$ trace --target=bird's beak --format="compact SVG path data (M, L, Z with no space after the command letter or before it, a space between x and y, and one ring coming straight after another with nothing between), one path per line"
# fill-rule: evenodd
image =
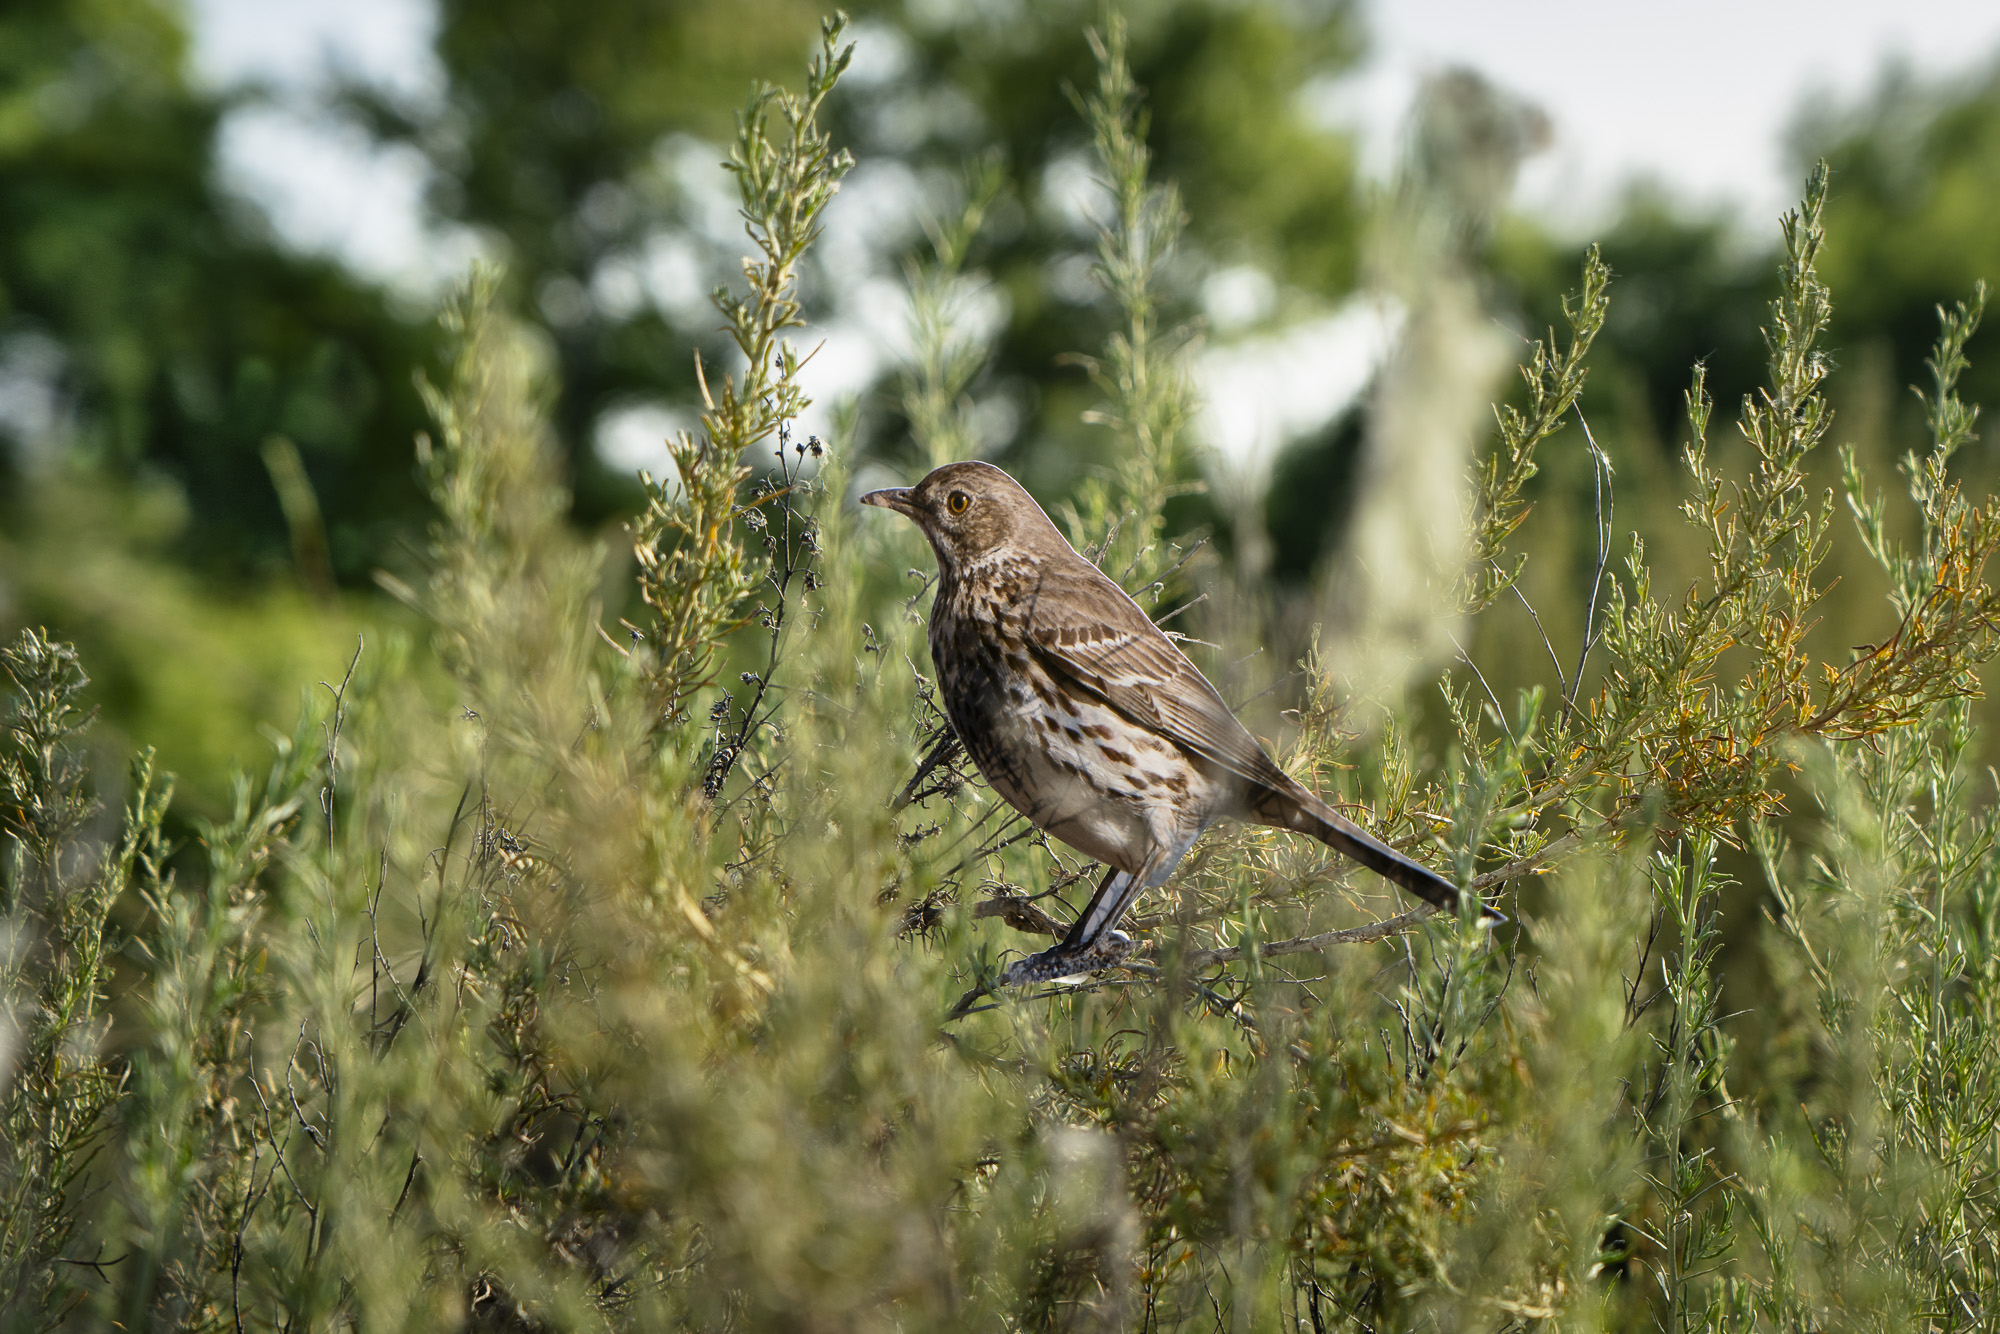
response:
M914 519L915 511L911 488L904 487L878 490L860 496L861 504L891 509Z

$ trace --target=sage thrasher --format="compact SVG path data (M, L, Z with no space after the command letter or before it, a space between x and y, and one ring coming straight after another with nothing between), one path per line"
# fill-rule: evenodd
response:
M1110 868L1062 943L1013 965L1002 980L1011 985L1074 975L1114 963L1132 947L1116 924L1139 893L1162 884L1206 827L1224 815L1310 835L1440 909L1455 910L1462 899L1459 887L1376 839L1320 800L1276 766L1200 672L1122 589L1068 543L1032 497L1005 472L984 462L940 466L912 487L872 491L860 500L912 518L929 540L940 568L928 636L949 721L984 778L1008 803L1042 830Z

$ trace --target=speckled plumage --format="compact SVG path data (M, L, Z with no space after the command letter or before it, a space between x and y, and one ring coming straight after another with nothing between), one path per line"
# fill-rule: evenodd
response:
M941 690L952 725L981 773L999 794L1038 827L1110 868L1064 942L1011 968L1005 981L1021 983L1074 974L1114 962L1130 945L1115 925L1138 894L1163 882L1207 825L1225 815L1310 834L1439 907L1456 908L1460 892L1448 881L1385 845L1327 807L1272 762L1201 673L1114 582L1072 548L1028 493L1002 471L985 463L957 463L936 469L914 487L872 492L861 499L910 516L930 540L940 566L929 634Z

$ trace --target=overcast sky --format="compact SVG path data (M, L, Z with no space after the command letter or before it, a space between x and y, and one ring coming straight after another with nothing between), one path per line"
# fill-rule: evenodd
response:
M1801 188L1784 143L1798 110L1814 96L1849 103L1866 94L1892 62L1925 77L1960 75L1990 63L2000 51L2000 0L1379 0L1367 7L1374 48L1363 71L1327 90L1318 110L1360 132L1377 171L1392 161L1398 128L1423 74L1450 65L1469 65L1549 114L1554 142L1526 168L1515 202L1568 232L1586 233L1629 179L1653 176L1684 200L1729 210L1747 229L1768 230ZM356 130L327 124L314 110L311 90L333 71L379 84L416 100L438 94L443 78L428 48L434 21L429 0L191 0L199 71L216 85L261 81L289 95L290 104L240 111L224 126L224 165L233 182L266 207L279 231L304 248L337 254L365 273L422 293L458 276L475 248L470 239L427 230L420 213L425 165L413 151L379 152ZM1389 334L1379 311L1333 311L1278 344L1269 335L1231 348L1222 306L1204 375L1212 442L1255 472L1283 437L1314 427L1353 396ZM857 289L816 365L823 400L864 384L893 353L887 279ZM622 465L650 462L673 405L644 405L600 436L599 448ZM1253 280L1217 286L1226 300L1257 297Z

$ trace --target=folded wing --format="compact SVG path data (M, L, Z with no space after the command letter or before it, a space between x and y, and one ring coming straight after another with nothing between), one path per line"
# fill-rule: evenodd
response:
M1027 608L1026 639L1045 667L1138 725L1164 736L1189 754L1205 759L1251 785L1289 791L1295 784L1266 754L1203 675L1116 584L1090 565L1051 572ZM1057 596L1056 581L1075 584Z

